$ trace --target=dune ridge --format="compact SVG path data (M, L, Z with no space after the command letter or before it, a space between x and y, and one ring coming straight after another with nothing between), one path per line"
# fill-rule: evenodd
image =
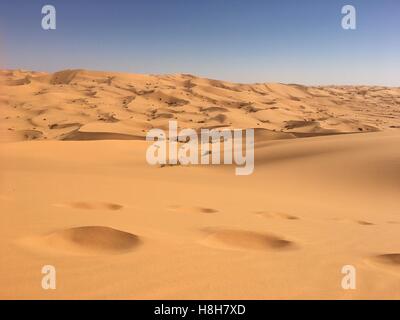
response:
M208 79L185 74L163 75L145 75L79 70L63 70L52 74L20 70L1 70L0 74L2 113L0 131L3 141L10 141L57 139L57 140L132 139L144 138L147 130L154 127L165 128L169 120L177 120L181 128L191 128L198 130L204 127L245 128L255 128L270 132L269 137L276 140L288 134L297 137L306 137L329 134L379 131L400 127L400 123L398 115L400 103L400 89L374 86L325 86L315 87L290 84L266 83L244 84ZM91 131L91 126L96 126L100 131Z

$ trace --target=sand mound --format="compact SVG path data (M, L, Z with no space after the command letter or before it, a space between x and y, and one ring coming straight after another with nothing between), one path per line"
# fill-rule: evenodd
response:
M64 71L55 72L51 78L50 81L51 84L69 84L75 77L80 71L81 70L62 70Z
M65 229L54 233L44 238L47 245L58 250L68 252L90 254L116 254L128 252L136 248L141 242L139 237L133 234L108 227L98 226L83 226L85 227L80 227Z
M273 235L249 231L239 230L222 229L211 233L205 240L205 244L215 247L220 247L229 249L260 250L282 250L291 248L295 245L292 242Z

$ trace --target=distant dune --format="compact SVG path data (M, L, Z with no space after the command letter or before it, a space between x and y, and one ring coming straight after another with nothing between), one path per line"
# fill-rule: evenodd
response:
M400 298L400 201L400 88L353 86L311 87L281 84L238 84L186 75L137 75L76 70L66 70L51 74L19 70L0 71L0 163L0 251L0 299L82 299L157 299L223 299ZM195 166L149 166L144 157L149 143L143 140L151 127L167 129L169 120L176 120L181 128L255 128L255 169L251 176L236 176L230 165ZM54 265L57 271L57 290L42 290L42 265ZM353 265L357 271L357 290L344 290L341 286L343 265Z
M181 127L197 129L209 127L240 128L252 128L263 129L270 138L288 137L274 132L291 134L297 137L342 133L367 132L377 131L400 127L399 111L400 105L400 88L353 86L310 87L272 83L242 84L206 79L184 74L170 75L144 75L98 72L82 70L66 70L50 74L17 70L12 71L0 71L0 99L2 106L0 132L2 141L11 141L55 139L59 140L132 139L145 136L147 130L153 127L165 128L169 120L177 120Z

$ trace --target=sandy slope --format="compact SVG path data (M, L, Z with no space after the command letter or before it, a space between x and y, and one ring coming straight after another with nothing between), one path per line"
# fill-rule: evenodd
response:
M16 71L2 71L0 93L1 112L0 177L0 289L0 298L357 298L400 298L400 204L398 197L400 186L400 119L398 115L400 92L398 88L364 87L304 87L296 85L267 84L245 85L198 78L189 75L157 76L117 74L83 71L66 71L50 74ZM148 128L166 126L169 119L176 119L181 127L199 128L219 126L241 128L256 127L255 173L249 176L235 176L232 166L150 167L145 160L146 142L142 141ZM41 267L48 263L57 267L57 291L46 291L41 288ZM348 264L357 267L357 290L346 291L341 288L341 267Z

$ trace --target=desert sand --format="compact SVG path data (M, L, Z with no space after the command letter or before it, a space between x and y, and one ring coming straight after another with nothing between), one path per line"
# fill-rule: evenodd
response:
M212 299L400 299L400 88L361 86L308 86L272 83L240 84L202 78L184 74L168 75L144 75L76 70L66 70L51 74L21 70L2 70L0 74L0 204L1 208L0 241L0 299ZM176 120L181 128L256 128L255 172L248 176L236 176L230 165L188 166L149 166L144 155L149 144L144 138L150 128L168 128L168 120ZM57 271L57 290L42 290L42 265L54 265ZM357 271L357 286L355 290L344 290L341 286L343 265L353 265Z

